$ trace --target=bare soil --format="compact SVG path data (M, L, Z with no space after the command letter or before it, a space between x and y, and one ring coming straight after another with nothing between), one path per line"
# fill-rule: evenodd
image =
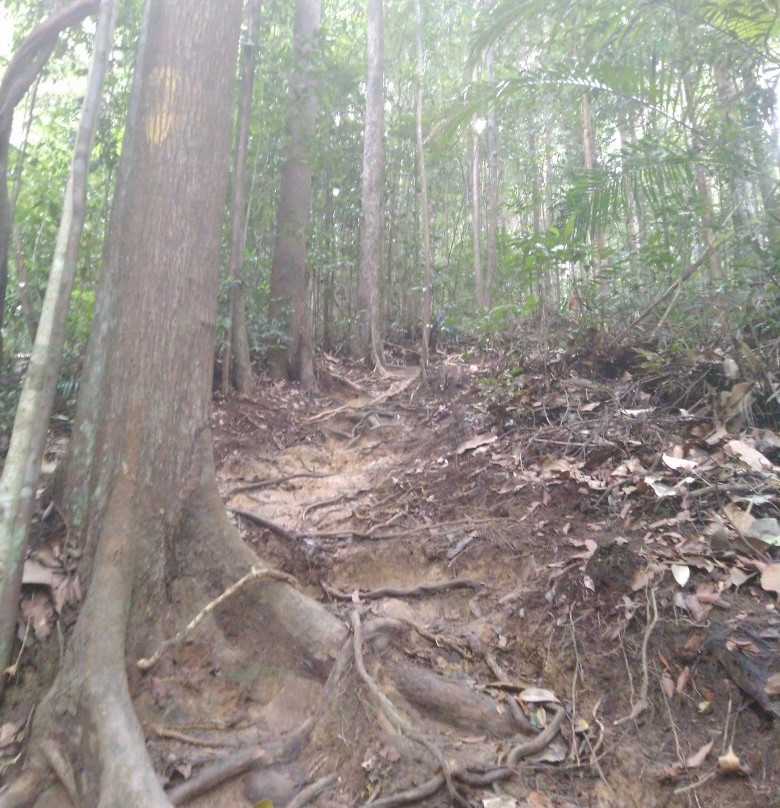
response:
M363 643L366 667L403 722L400 726L358 674L352 652L344 653L342 678L326 682L302 660L279 659L274 647L236 648L229 642L264 615L223 612L218 624L209 619L166 653L164 665L134 679L134 700L159 776L176 788L219 760L262 744L270 755L188 803L203 806L287 806L306 785L335 776L309 804L328 807L381 804L441 773L442 758L453 771L495 771L506 765L507 754L527 737L509 717L518 714L538 732L564 706L562 729L541 752L519 759L512 775L478 787L458 781L458 797L486 808L606 808L680 806L780 808L780 738L776 698L759 690L780 667L780 624L776 594L762 589L755 574L735 586L721 586L701 612L686 597L706 603L701 585L724 581L734 564L713 557L709 567L698 544L702 524L649 495L631 501L610 496L615 464L600 478L594 460L577 475L565 466L576 440L591 440L599 425L582 420L591 407L568 403L580 418L565 441L551 431L542 450L520 426L539 414L533 392L525 403L484 379L488 368L452 355L421 385L416 368L392 367L390 378L376 379L359 369L332 364L328 391L316 395L261 378L252 397L217 399L212 417L220 493L248 545L349 625L354 611L366 626L388 617L392 628ZM23 657L5 706L6 728L22 738L24 722L57 655L57 631ZM493 698L495 720L470 712L466 693ZM551 397L534 439L552 426L566 425ZM444 805L456 799L441 787L432 796L413 795L411 804ZM398 672L407 661L437 677L406 682ZM671 565L688 566L690 579L680 584ZM296 739L294 734L314 716L314 729ZM458 683L449 704L441 683ZM732 749L738 763L721 760ZM653 447L636 445L637 457Z

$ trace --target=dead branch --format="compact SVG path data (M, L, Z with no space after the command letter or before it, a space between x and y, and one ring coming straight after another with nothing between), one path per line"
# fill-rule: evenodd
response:
M636 718L649 707L648 693L649 689L649 677L648 646L650 637L658 619L658 611L654 589L650 589L650 597L647 604L646 613L648 621L644 634L641 649L642 671L642 683L638 700L632 707L631 711L628 715L614 721L615 726ZM652 619L650 616L652 604Z
M263 748L253 748L230 755L214 763L183 783L178 784L166 792L168 797L173 805L180 805L243 773L253 766L260 763L268 765L272 762L271 757Z
M415 377L411 377L398 385L393 385L386 391L365 404L361 409L371 409L377 404L387 400L405 391L415 379ZM307 423L316 423L347 411L354 411L358 409L353 405L348 404L328 410L325 410L304 420Z
M334 476L334 473L327 474L319 473L303 472L301 473L294 473L270 480L258 481L239 486L227 492L226 497L230 498L240 493L259 490L264 488L273 487L295 479L303 478L320 479Z
M271 520L247 510L227 507L227 511L244 518L268 530L286 540L292 542L297 542L300 538Z
M485 589L485 585L471 579L454 579L456 580L425 584L410 588L390 587L385 587L363 592L356 590L352 592L343 592L332 588L323 582L319 583L327 595L337 600L355 601L356 596L359 601L391 597L395 598L418 597L447 591L455 589L468 588L479 590Z
M324 777L305 787L287 804L286 808L302 808L315 799L332 785L338 779L338 775L334 773Z
M268 580L283 581L297 588L297 582L293 577L279 571L257 565L253 567L250 571L216 598L207 604L186 627L177 633L174 637L164 641L160 644L151 657L139 659L136 664L140 670L148 670L156 664L167 649L179 643L195 629L205 617L224 601L250 582L257 580Z

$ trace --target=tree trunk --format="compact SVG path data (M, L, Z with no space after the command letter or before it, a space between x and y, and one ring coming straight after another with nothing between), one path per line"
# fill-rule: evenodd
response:
M89 159L95 134L116 16L115 0L102 0L95 44L95 52L82 111L51 270L41 316L23 389L17 410L10 444L0 483L0 671L9 666L16 629L16 615L21 584L23 561L35 499L64 340L67 310L78 257L79 244L85 218Z
M307 233L309 228L312 187L310 152L313 144L317 101L315 87L317 67L315 63L316 37L320 22L320 0L297 0L293 36L293 62L291 86L287 114L287 153L281 176L269 304L269 321L284 337L269 353L269 360L276 375L299 381L311 389L315 383L312 324L309 297L309 270L307 262Z
M423 260L424 264L422 326L421 364L423 378L427 373L429 359L432 316L432 297L433 275L430 230L430 222L422 124L424 66L423 35L423 24L420 0L415 0L415 9L417 29L416 34L417 68L416 109L416 138L422 233Z
M380 284L382 257L383 227L381 202L384 173L384 61L383 0L368 0L367 13L367 71L363 164L362 209L359 270L356 354L381 371L384 362L380 314Z
M486 308L490 309L492 305L492 297L497 271L497 247L499 196L499 183L498 179L499 167L495 111L492 106L488 111L486 121L486 132L488 167L487 211L487 262L485 278L484 299L484 304ZM494 60L493 47L486 52L486 68L488 81L492 82L494 77L493 64Z
M175 558L175 542L191 493L200 487L200 442L207 439L222 216L226 187L235 60L241 13L241 0L211 0L193 4L153 0L147 5L95 317L66 470L63 510L70 530L69 547L79 550L83 578L93 571L86 598L71 637L59 676L35 717L34 740L51 739L65 747L65 756L89 761L80 780L84 804L116 808L169 805L145 752L144 737L130 703L125 657L151 651L164 603L164 584L174 572L166 564ZM66 735L61 720L63 710L71 716Z
M262 0L247 0L246 12L245 38L242 45L239 72L239 97L236 127L231 214L231 237L228 273L230 285L229 304L229 326L223 362L222 377L223 392L228 392L232 385L240 394L248 394L252 386L252 372L246 318L243 273L242 268L244 253L248 199L247 188L247 157L255 67L257 59L257 40Z
M99 0L74 0L76 1L54 12L51 17L36 27L25 39L14 53L0 81L0 330L3 325L8 277L8 257L11 228L11 205L8 193L8 160L14 110L41 71L53 52L61 32L83 20L98 10ZM0 356L2 356L2 337L0 333Z
M624 172L625 180L625 197L626 246L628 253L628 259L632 277L636 278L641 269L640 262L640 254L641 245L639 211L633 180L628 172ZM618 116L618 130L620 138L621 148L624 150L630 147L635 141L635 118L633 110L628 105Z
M593 126L593 117L589 92L585 91L582 95L582 114L583 136L584 166L587 172L594 172L596 165L596 144ZM604 232L597 224L595 230L591 235L593 248L592 255L592 265L593 277L598 277L600 273L602 257L604 246Z
M485 287L481 248L481 232L482 228L481 217L480 168L479 133L476 120L472 125L470 137L470 173L471 223L473 247L473 265L475 289L475 301L478 312L483 312L485 305Z

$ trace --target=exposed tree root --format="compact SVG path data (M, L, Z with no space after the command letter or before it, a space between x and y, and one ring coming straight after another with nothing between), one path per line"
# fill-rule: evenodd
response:
M508 757L506 765L482 771L476 769L456 768L451 771L451 776L454 781L475 788L485 787L510 778L516 774L516 767L521 760L544 749L556 736L565 716L565 710L560 706L555 715L543 732L536 737L513 748ZM395 793L387 797L367 802L362 808L397 808L419 802L437 793L447 783L443 773L438 773L414 788Z

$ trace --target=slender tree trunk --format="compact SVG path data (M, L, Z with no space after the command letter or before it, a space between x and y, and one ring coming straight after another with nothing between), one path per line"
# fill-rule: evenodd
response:
M488 166L487 212L487 262L485 278L484 304L486 308L490 309L492 305L493 289L495 282L497 270L497 244L499 209L499 162L496 129L496 118L495 111L492 106L488 112L486 120L486 135ZM486 53L486 68L488 80L492 82L494 75L493 63L494 59L492 46Z
M315 88L317 35L320 22L320 0L297 0L293 36L293 68L287 115L287 153L281 176L269 304L269 320L285 338L288 344L280 343L269 352L269 359L276 375L299 381L311 389L315 383L312 324L309 297L309 270L307 260L307 233L309 228L312 186L310 156L314 135L317 97Z
M626 246L628 253L629 266L633 276L640 271L640 257L639 252L641 248L640 227L638 207L633 181L628 172L624 172L625 180L625 194L626 204L625 211L626 233ZM618 129L622 148L626 150L634 141L634 121L633 112L628 108L619 114L618 123Z
M102 0L95 42L95 51L80 121L47 290L23 389L17 410L11 440L0 483L0 671L8 667L16 631L16 615L21 584L23 561L33 510L64 340L67 309L78 257L78 248L85 218L89 160L97 124L103 86L109 58L116 15L116 0Z
M383 0L367 0L367 58L366 107L363 162L362 219L361 226L356 348L356 353L379 370L383 370L383 336L381 330L380 284L383 240L382 191L384 176L384 39Z
M432 318L432 301L433 271L431 250L430 221L422 123L424 64L423 35L423 24L420 0L415 0L415 10L417 27L416 34L417 68L416 107L416 137L422 235L423 261L424 267L423 290L421 365L423 379L427 374L429 359Z
M98 10L99 0L76 0L68 5L55 11L48 19L36 27L25 39L14 53L0 81L0 330L3 325L8 277L8 258L11 229L11 205L8 193L8 160L14 110L41 71L53 52L61 32L79 23ZM0 357L3 351L2 337L0 332Z
M475 288L475 301L478 312L483 311L485 306L485 288L481 244L481 232L482 228L481 215L480 164L480 134L476 127L476 122L472 122L472 126L470 138L470 186L471 208L471 225L473 245L473 268Z
M247 187L247 158L254 78L257 56L257 38L262 0L247 0L246 10L245 36L241 49L239 73L239 94L236 127L231 214L231 241L228 273L230 285L229 304L229 317L230 321L223 360L222 381L223 392L227 392L232 385L240 394L247 394L252 386L252 372L246 318L243 274L242 269L244 253L248 200Z
M584 168L589 172L593 172L596 167L596 145L593 124L593 117L589 92L585 91L582 96L582 114L583 136ZM592 257L592 269L594 277L598 277L601 267L602 255L604 248L604 234L602 229L597 227L591 236L593 248Z

